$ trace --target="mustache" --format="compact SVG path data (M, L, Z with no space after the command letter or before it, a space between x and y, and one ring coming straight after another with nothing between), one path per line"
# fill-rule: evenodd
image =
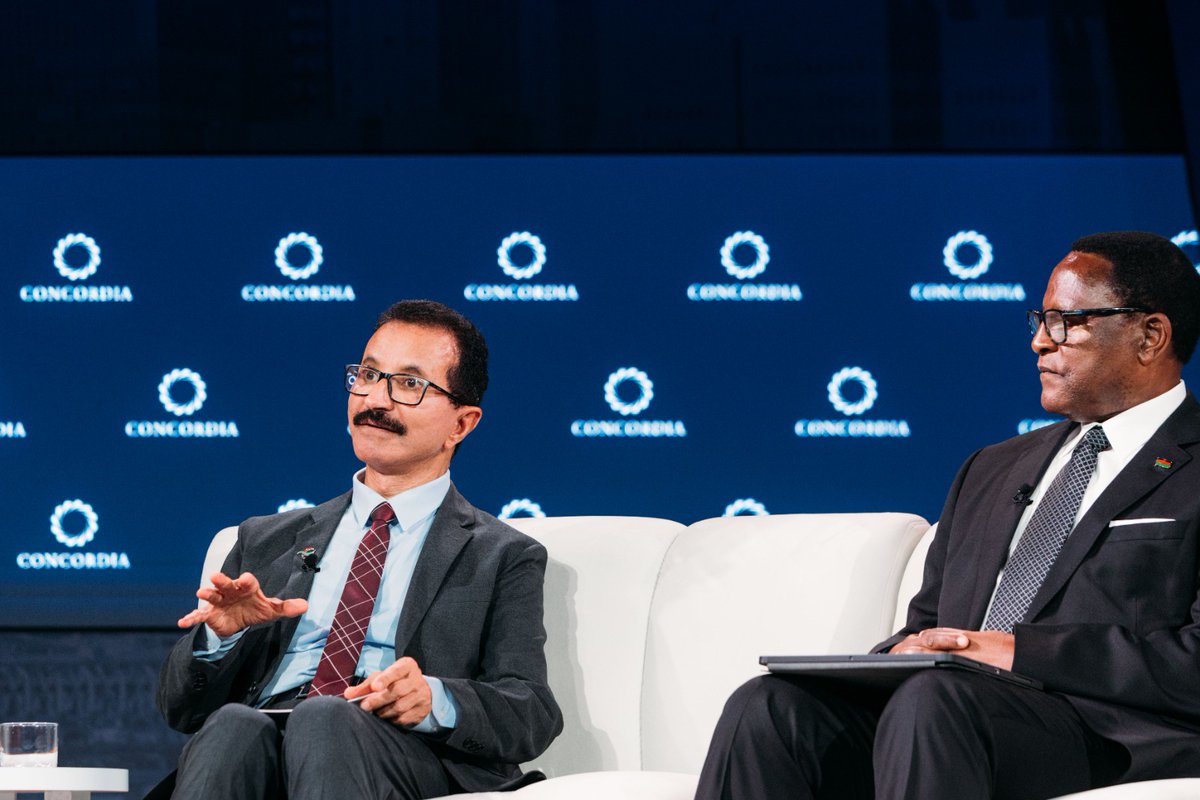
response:
M402 436L408 432L404 424L388 417L382 409L367 409L356 414L353 418L353 425L359 425L368 424L385 429Z

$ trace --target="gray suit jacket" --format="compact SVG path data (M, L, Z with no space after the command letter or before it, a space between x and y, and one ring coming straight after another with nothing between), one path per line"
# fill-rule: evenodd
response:
M1079 520L1033 601L1023 623L1016 626L1014 671L1042 680L1047 690L1064 694L1092 730L1127 747L1132 761L1122 780L1200 775L1200 463L1191 463L1200 452L1200 406L1191 393ZM978 451L962 467L948 497L925 565L923 586L910 605L905 628L875 648L885 651L907 635L936 625L978 630L1024 506L1013 501L1019 487L1040 481L1053 455L1076 426L1065 421ZM1167 520L1110 527L1111 520Z
M547 684L543 618L543 578L548 555L540 544L469 504L452 486L437 513L417 562L398 625L395 646L397 657L412 656L427 675L440 678L459 706L457 724L447 735L427 736L450 776L464 789L477 792L507 784L521 775L516 765L540 755L562 728L562 716ZM215 709L228 702L253 703L277 668L299 620L286 619L251 627L226 656L214 664L198 660L191 655L204 633L200 628L182 637L162 667L157 703L170 727L186 732L195 732ZM231 576L249 571L258 577L267 597L307 598L314 573L302 570L297 551L309 546L323 553L350 501L350 492L316 507L245 520L223 568Z

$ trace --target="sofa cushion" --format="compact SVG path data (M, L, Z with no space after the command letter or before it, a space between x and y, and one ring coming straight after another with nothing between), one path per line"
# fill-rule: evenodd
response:
M727 697L740 683L761 672L757 657L767 654L861 653L892 632L898 586L912 550L929 523L910 514L880 513L876 514L805 514L727 517L700 521L676 537L664 560L651 610L642 698L642 768L698 774L713 728Z
M433 800L460 800L468 796L474 800L693 800L697 786L697 776L688 774L644 771L616 771L612 772L596 772L568 775L529 785L514 792L488 792L465 795L460 794Z
M902 577L898 593L895 614L891 633L903 628L906 622L908 605L912 598L920 588L923 578L924 563L938 525L934 523L922 536L910 557Z
M555 518L515 518L506 521L541 542L549 554L544 597L549 683L564 714L564 730L543 755L526 766L540 769L550 776L605 770L638 770L641 766L640 727L640 702L649 610L656 581L668 547L685 526L665 519L625 517L559 517Z

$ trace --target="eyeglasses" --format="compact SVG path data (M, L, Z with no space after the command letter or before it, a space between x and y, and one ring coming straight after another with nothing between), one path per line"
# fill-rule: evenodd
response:
M1044 325L1052 341L1058 344L1064 344L1067 338L1068 317L1109 316L1128 313L1153 313L1153 309L1145 307L1109 307L1066 310L1056 309L1034 310L1027 311L1027 319L1031 335L1036 336L1039 326Z
M404 405L415 406L422 402L427 389L431 388L445 395L457 404L465 404L454 394L426 379L414 375L402 373L388 373L359 364L350 364L345 367L345 389L352 394L362 396L368 395L374 386L382 379L386 379L388 395L393 402Z

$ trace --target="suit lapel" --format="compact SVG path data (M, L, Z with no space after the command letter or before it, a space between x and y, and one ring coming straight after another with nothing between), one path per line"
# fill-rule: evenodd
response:
M995 498L987 514L983 528L988 533L981 540L975 581L971 585L970 613L966 625L976 630L981 626L995 587L998 574L1006 562L1012 538L1026 505L1015 501L1009 491L1016 493L1022 486L1039 484L1047 468L1064 441L1077 429L1074 424L1066 423L1055 427L1061 430L1048 430L1043 441L1025 449L1006 474L997 478L997 485L1004 489L993 494Z
M1200 441L1200 406L1190 393L1184 402L1153 435L1098 498L1075 526L1031 603L1025 619L1033 620L1063 587L1083 561L1111 520L1173 476L1192 457L1179 445ZM1171 470L1155 467L1155 461L1159 456L1174 462Z
M437 512L418 558L397 626L395 649L397 658L404 654L408 645L444 582L446 576L463 548L474 535L470 529L474 526L475 510L452 485Z
M352 492L348 492L314 508L305 524L296 528L287 552L287 557L281 561L281 570L288 570L284 588L274 595L283 598L307 598L311 590L316 572L301 569L302 563L297 553L304 548L311 547L319 554L326 552L335 531L351 500ZM282 635L285 642L290 640L301 617L295 617L283 620Z

